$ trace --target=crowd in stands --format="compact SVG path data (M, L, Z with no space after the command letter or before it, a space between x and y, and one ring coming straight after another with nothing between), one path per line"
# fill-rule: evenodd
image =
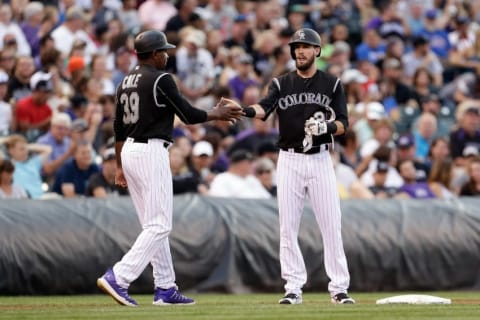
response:
M317 60L317 67L338 77L343 83L348 104L350 128L330 150L337 176L337 187L342 198L433 198L450 199L460 196L480 196L480 1L442 0L266 0L49 0L43 1L11 0L0 4L0 199L129 195L127 190L115 186L113 181L116 165L114 158L113 123L116 87L137 62L133 47L134 36L143 29L162 30L177 47L168 51L169 58L166 70L175 76L180 91L195 107L211 109L222 96L238 100L243 106L258 102L272 77L295 70L288 43L294 31L302 27L314 28L322 36L322 54ZM276 196L275 167L278 154L275 115L266 121L245 119L234 124L218 121L200 125L185 125L179 119L175 124L173 145L170 150L174 194L190 192L213 196L270 198Z

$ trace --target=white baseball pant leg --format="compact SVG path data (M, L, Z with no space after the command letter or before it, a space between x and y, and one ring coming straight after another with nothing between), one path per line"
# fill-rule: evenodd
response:
M340 200L337 188L336 178L332 161L329 152L322 152L310 156L307 167L308 172L307 179L307 193L310 199L314 213L322 235L324 252L324 262L326 273L330 280L328 287L329 293L333 296L339 293L347 293L349 285L350 279L347 262L344 250L341 232L341 219Z
M280 240L280 254L281 276L286 281L285 288L286 293L293 293L299 295L302 293L302 288L306 282L307 276L305 265L298 241L298 233L304 206L304 202L306 193L305 182L305 155L301 154L292 153L280 150L277 167L277 195L279 210Z
M129 191L143 230L139 235L131 248L118 263L114 265L113 270L119 285L126 288L142 274L148 263L152 263L155 287L168 288L175 286L175 277L169 244L168 236L172 228L173 190L168 151L164 146L164 141L160 139L151 139L146 143L134 143L128 138L122 149L122 164Z
M347 292L349 284L349 274L341 236L341 219L340 206L333 167L329 153L324 151L313 155L306 155L280 151L277 169L277 177L280 229L280 258L282 277L286 282L284 290L288 293L302 294L302 288L306 282L307 276L304 260L298 244L298 235L301 217L303 211L306 194L311 198L313 210L322 235L324 247L324 258L326 272L331 281L328 286L329 292L333 295L340 292Z

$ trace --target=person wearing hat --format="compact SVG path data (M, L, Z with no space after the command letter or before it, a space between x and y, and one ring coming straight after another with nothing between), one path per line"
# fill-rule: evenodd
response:
M397 158L398 162L406 160L412 161L415 169L416 175L416 180L420 182L424 182L428 179L430 169L428 165L421 161L415 158L416 151L415 140L413 134L408 133L404 133L399 136L396 142L397 148Z
M215 176L211 183L208 195L219 197L240 198L253 198L262 199L271 198L272 196L269 192L256 177L252 174L253 170L254 159L253 154L246 150L241 149L235 151L230 154L230 162L228 170Z
M450 151L456 165L462 166L466 163L463 154L464 150L469 146L474 146L480 150L480 103L477 101L466 101L458 105L456 117L457 117L458 128L450 133Z
M393 186L386 186L387 176L390 166L387 162L381 161L377 161L376 169L373 173L373 184L368 189L374 194L375 198L383 199L388 198L393 198L398 192L398 188Z
M17 102L17 106L15 111L16 123L16 130L26 135L30 140L34 140L48 131L52 114L51 108L47 102L51 95L53 90L53 85L51 77L51 74L39 71L32 75L30 82L31 94L22 99Z
M176 59L177 73L180 80L178 84L181 92L193 105L200 98L207 94L210 89L212 88L215 76L215 69L212 54L204 48L206 41L206 34L201 30L191 29L182 40L183 46L175 53Z
M12 106L8 103L4 101L6 95L7 95L9 76L4 70L0 70L0 137L8 135L12 129L14 124L13 119Z
M117 168L116 164L115 149L113 148L108 148L103 152L102 159L101 171L93 174L90 176L87 182L85 194L87 197L104 198L111 196L117 196L128 195L128 189L120 187L115 185L114 181L116 169Z
M275 173L275 166L274 162L270 159L265 157L260 157L255 161L254 166L254 173L256 178L260 181L263 186L273 197L277 197L277 187L275 183L274 177Z
M232 91L234 99L235 98L239 101L243 101L243 96L245 89L249 86L256 85L261 86L254 72L253 65L253 59L249 54L244 54L237 57L234 63L234 67L237 74L231 78L228 82L228 86Z
M448 57L449 52L451 48L450 42L448 38L448 33L445 28L440 25L438 17L439 15L439 10L435 8L432 8L425 11L425 17L423 21L423 28L420 30L419 35L424 37L429 40L430 46L432 50L439 57L441 61L445 61Z

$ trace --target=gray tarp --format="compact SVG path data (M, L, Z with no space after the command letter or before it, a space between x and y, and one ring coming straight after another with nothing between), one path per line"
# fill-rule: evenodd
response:
M457 201L386 200L370 201L342 201L343 240L351 274L351 291L403 290L439 290L465 288L480 289L480 198L462 198ZM121 257L130 247L141 229L129 197L104 200L91 199L30 201L0 201L0 294L56 294L93 293L98 291L95 285L96 278ZM174 197L174 225L170 241L178 283L181 288L203 291L245 292L250 291L282 291L278 254L279 233L276 200L249 200L212 198L192 195ZM304 254L308 272L307 291L326 291L328 280L324 271L322 241L311 209L307 204L300 231L300 245ZM131 292L152 292L151 268L147 269L131 288Z

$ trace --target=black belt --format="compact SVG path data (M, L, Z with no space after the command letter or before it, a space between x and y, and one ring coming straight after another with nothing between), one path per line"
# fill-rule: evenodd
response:
M323 144L319 146L314 146L310 149L308 151L304 151L304 149L303 147L293 148L279 148L284 151L293 153L310 154L315 154L320 152L329 150L329 148L328 144Z
M148 144L148 140L149 142L150 138L132 138L133 142L136 143L141 143ZM168 148L170 145L170 143L166 141L164 141L163 144L164 147L168 149Z

